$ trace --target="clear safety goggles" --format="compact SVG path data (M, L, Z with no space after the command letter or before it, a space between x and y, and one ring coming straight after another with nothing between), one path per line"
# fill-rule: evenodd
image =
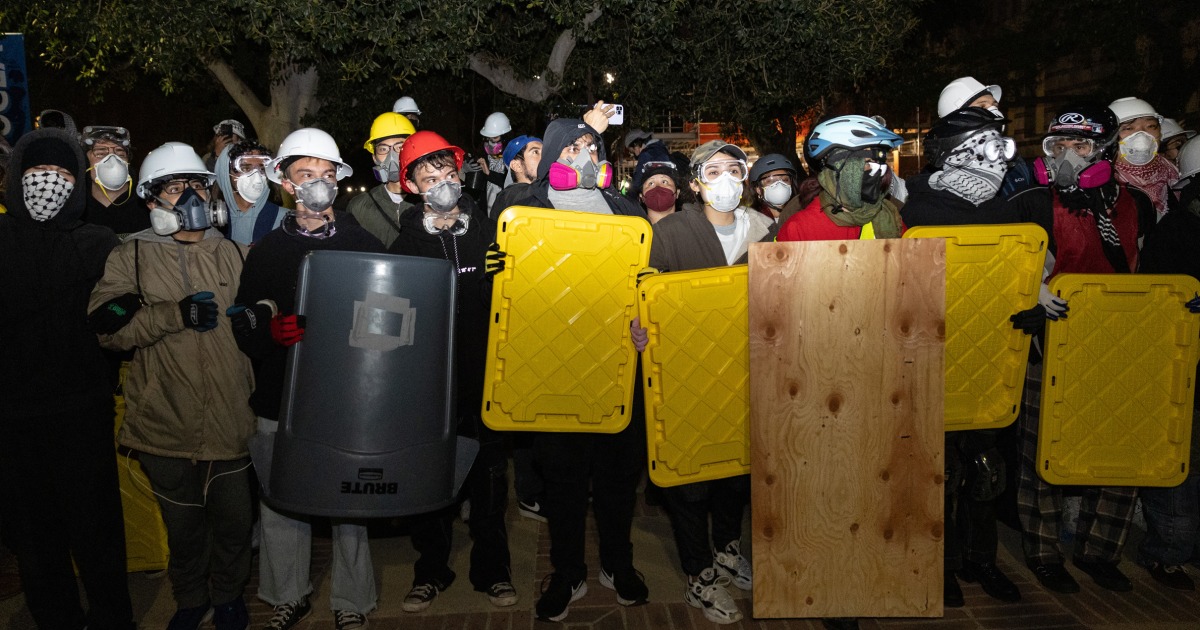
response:
M669 168L673 170L677 170L677 166L674 162L668 161L649 161L644 164L644 171L648 171L657 168Z
M748 170L747 163L743 160L719 160L705 163L697 168L697 176L703 183L710 184L715 182L722 175L727 173L732 176L734 180L741 182L747 178Z
M113 126L86 126L81 134L83 144L89 148L89 150L93 150L96 142L102 140L114 143L120 146L123 152L130 146L130 135L127 129L123 127ZM105 152L105 155L112 151Z
M593 142L586 142L582 140L578 140L564 148L568 156L576 156L585 151L586 151L590 154L594 154L598 151L596 144Z
M268 155L241 155L234 159L231 165L231 172L241 174L248 174L255 171L261 171L265 172L266 164L273 158Z
M1004 137L990 139L982 147L986 159L991 162L996 162L1001 160L1009 161L1015 158L1016 154L1016 146L1015 142L1012 138Z
M1044 154L1048 157L1059 158L1069 151L1073 152L1080 157L1091 158L1097 149L1095 140L1070 136L1048 136L1043 141L1042 147Z

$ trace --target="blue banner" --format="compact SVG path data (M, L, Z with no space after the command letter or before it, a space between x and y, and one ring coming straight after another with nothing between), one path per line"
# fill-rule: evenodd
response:
M31 119L23 34L0 34L0 133L13 145L20 136L31 129Z

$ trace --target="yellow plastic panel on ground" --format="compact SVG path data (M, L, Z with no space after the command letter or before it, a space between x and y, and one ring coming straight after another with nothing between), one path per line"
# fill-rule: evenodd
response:
M946 323L944 417L947 431L1005 427L1015 420L1019 410L1031 337L1013 328L1009 319L1013 314L1036 306L1048 239L1043 228L1035 224L1007 224L1003 225L916 226L905 233L905 238L944 238L946 242Z
M645 390L649 476L657 485L666 487L750 473L749 428L749 356L747 320L748 296L748 266L737 266L653 275L639 286L641 324L648 329L649 342L642 355Z
M163 570L167 568L169 552L166 533L157 500L151 492L149 482L138 462L118 452L116 459L117 463L119 486L124 517L127 555L127 570L131 572ZM115 427L118 432L123 421L125 406L123 397L117 396L116 401L116 418Z
M1049 290L1069 302L1069 317L1047 324L1038 449L1039 474L1050 484L1175 487L1187 477L1195 375L1200 335L1200 315L1189 313L1184 304L1200 290L1200 282L1186 275L1064 274L1051 279Z
M514 206L503 211L497 220L497 243L507 255L505 269L494 277L484 392L483 420L491 429L504 430L615 433L626 427L630 419L637 355L630 338L630 324L636 313L636 277L648 264L651 237L649 224L641 218Z

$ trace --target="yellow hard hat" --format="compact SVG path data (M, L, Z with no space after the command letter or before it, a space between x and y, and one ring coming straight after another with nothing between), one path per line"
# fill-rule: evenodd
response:
M411 136L416 131L409 119L402 114L391 112L386 112L375 119L371 127L369 139L365 142L364 147L369 152L374 152L374 145L376 141L385 138L397 136Z

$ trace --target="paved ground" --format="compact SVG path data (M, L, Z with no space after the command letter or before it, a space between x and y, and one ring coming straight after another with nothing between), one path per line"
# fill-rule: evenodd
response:
M1132 537L1123 567L1136 584L1134 592L1119 594L1098 589L1082 571L1072 571L1084 588L1078 595L1059 595L1042 590L1020 561L1019 541L1014 531L1001 526L1000 563L1023 591L1021 603L1002 604L984 595L977 585L964 584L966 607L947 610L944 619L915 619L861 620L861 628L896 630L923 628L947 630L1053 628L1093 628L1099 630L1200 629L1200 594L1169 591L1151 580L1145 571L1133 565L1132 554L1139 536ZM380 608L370 616L371 627L380 630L417 629L444 630L516 630L556 627L533 619L532 609L542 576L549 571L549 540L545 525L520 517L510 508L509 521L515 583L522 599L509 609L494 609L482 594L473 592L465 578L468 552L465 527L457 522L453 565L460 579L424 613L405 614L398 605L410 585L413 554L408 538L385 526L373 533L372 546L380 592ZM718 628L681 600L685 581L678 570L666 515L658 508L639 502L634 528L635 563L644 574L651 593L651 604L628 609L615 605L613 593L600 586L593 575L588 583L589 595L572 605L564 628L701 630ZM129 581L142 628L163 628L173 611L169 580L133 573ZM313 614L300 626L301 630L334 628L328 606L329 538L316 539L312 575L316 589ZM814 620L750 620L750 594L734 590L746 619L727 628L774 630L821 628ZM0 602L0 628L23 630L34 627L20 596ZM254 599L257 570L247 594L255 627L270 618L270 608ZM594 535L591 531L589 567L598 567ZM13 569L10 558L0 560L0 580Z

